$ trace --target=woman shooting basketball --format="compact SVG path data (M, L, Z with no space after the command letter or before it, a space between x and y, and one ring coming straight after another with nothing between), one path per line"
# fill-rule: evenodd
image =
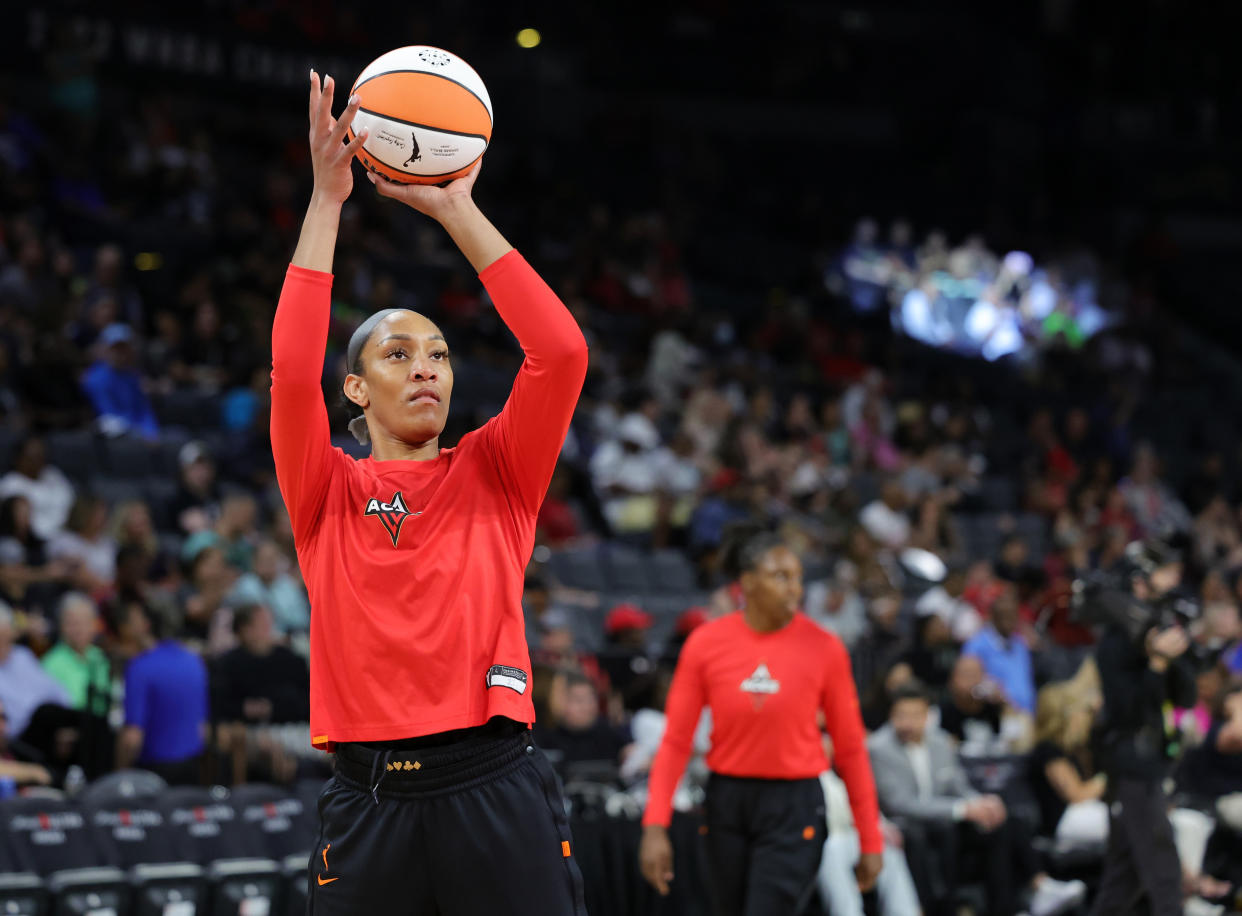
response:
M479 168L443 188L390 184L372 177L381 193L438 220L479 274L498 311L525 351L525 359L502 412L448 450L439 447L454 384L448 344L433 321L409 310L384 310L365 321L350 340L344 393L363 413L350 428L372 447L370 457L357 461L332 446L320 378L328 331L333 256L342 205L352 190L352 160L366 135L342 142L359 103L353 98L338 121L332 117L333 82L311 73L309 110L314 189L273 324L272 441L280 489L290 511L299 559L311 598L311 722L313 743L336 754L336 774L320 797L321 833L309 870L315 914L470 914L517 911L562 916L584 914L580 874L570 854L568 827L554 775L531 741L530 667L520 603L523 573L533 545L535 521L585 376L588 348L566 308L476 207L470 194Z

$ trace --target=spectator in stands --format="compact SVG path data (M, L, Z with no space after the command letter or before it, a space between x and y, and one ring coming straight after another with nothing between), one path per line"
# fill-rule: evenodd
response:
M623 753L629 744L628 737L620 732L600 716L600 701L594 682L581 671L569 671L565 676L564 710L560 718L538 736L538 742L564 778L577 763L601 764L605 767L619 767Z
M184 638L199 642L207 641L213 619L226 604L226 600L236 581L236 572L227 565L222 548L213 545L201 548L191 559L188 580L181 588L177 603L183 610L183 618L180 624L180 632Z
M955 664L959 656L959 648L944 620L937 615L932 614L916 618L913 645L903 656L904 660L910 667L915 678L930 689L938 697L946 688Z
M41 610L50 607L68 571L68 564L61 560L48 560L45 542L33 532L30 505L24 496L14 495L0 501L0 595L20 607Z
M1130 474L1119 483L1118 489L1123 497L1127 508L1138 524L1141 536L1163 538L1189 530L1193 521L1185 506L1165 482L1159 478L1158 458L1150 443L1140 443L1135 452Z
M660 485L659 435L654 424L645 414L636 411L626 415L618 425L615 438L602 443L591 458L591 470L593 482L602 504L604 515L612 531L617 534L649 533L656 524L656 493Z
M848 793L843 781L833 770L826 770L820 777L827 805L828 835L817 881L820 898L831 916L863 916L864 903L853 874L853 867L859 856L859 841L849 804ZM913 916L920 912L919 900L902 847L904 839L896 825L882 817L880 827L884 837L883 864L875 887L879 916ZM830 741L825 734L825 742L830 745Z
M996 795L978 794L971 786L949 738L942 730L928 725L930 701L925 689L916 683L902 688L895 696L889 723L872 735L868 742L881 810L899 824L905 836L912 874L927 913L942 913L958 882L962 845L976 847L986 860L984 880L988 898L988 913L1003 916L1016 914L1024 887L1032 892L1027 908L1033 916L1062 912L1082 901L1086 890L1081 881L1059 882L1040 872L1023 821L1009 817L1003 801Z
M304 587L289 571L295 568L273 539L265 539L258 542L254 550L252 571L242 574L229 595L229 603L236 605L245 604L260 604L270 609L274 619L276 631L282 635L294 632L307 632L309 628L310 608Z
M111 707L111 666L104 652L95 642L99 632L99 616L95 603L88 595L78 592L68 592L60 600L58 610L59 642L40 659L45 671L61 684L68 696L70 707L106 717Z
M967 579L965 567L959 566L951 567L943 583L932 586L918 600L915 607L915 614L920 617L932 614L939 616L949 628L954 640L960 644L965 642L975 635L982 626L982 618L974 607L965 597Z
M46 767L42 765L38 752L19 741L10 739L7 710L0 699L0 779L11 779L19 787L34 785L49 786L52 782L52 776Z
M113 300L115 304L114 314L122 321L132 326L141 326L144 318L142 299L134 287L124 280L124 253L120 245L109 243L100 246L95 253L94 263L89 285L83 295L83 309L90 309L96 301L105 298Z
M1018 633L1019 615L1016 591L1009 587L993 602L990 622L962 647L963 654L978 656L987 676L997 683L1009 704L1022 712L1033 715L1035 710L1035 685L1030 651L1023 637Z
M1107 786L1106 775L1094 772L1089 749L1090 731L1099 703L1099 697L1083 696L1071 680L1046 686L1039 692L1036 722L1036 744L1030 755L1028 767L1034 793L1040 808L1040 832L1066 845L1100 844L1106 841L1108 834L1108 812L1104 797Z
M37 710L44 705L70 706L70 699L64 688L42 668L33 652L25 646L16 644L17 633L12 609L0 600L0 701L7 713L8 733L19 738L26 729Z
M962 752L989 753L996 747L1001 735L1005 704L1004 696L996 683L988 678L978 656L963 654L956 659L948 684L948 688L940 704L940 727L957 741Z
M74 499L74 487L60 470L47 462L45 441L37 435L29 435L16 445L13 468L0 479L0 499L16 495L24 496L31 508L31 526L36 536L46 541L59 532L68 518Z
M125 607L126 615L123 625L144 649L130 661L125 671L124 725L117 740L117 768L136 765L155 772L171 784L195 784L200 781L202 756L206 746L208 705L208 683L206 667L203 659L174 640L163 637L161 619L139 603L131 603Z
M624 602L613 607L604 619L604 629L607 643L598 656L600 666L607 675L612 689L618 693L626 709L632 711L638 708L635 704L650 688L657 669L647 640L654 620L651 615L635 604Z
M136 365L135 334L127 324L115 323L105 328L98 339L102 350L102 357L88 369L82 380L83 389L93 405L99 420L100 428L106 435L119 435L130 432L151 440L158 436L159 426Z
M906 512L907 500L899 478L887 478L882 485L880 497L864 507L859 516L859 521L870 537L878 544L885 548L895 550L906 546L911 536L911 522Z
M117 545L108 532L108 507L105 501L95 496L83 495L76 500L65 529L54 536L47 544L47 554L50 560L65 562L73 587L91 593L98 593L110 587L115 577Z
M855 588L833 576L807 584L804 610L808 616L823 628L834 633L851 651L868 627L866 605Z
M220 514L221 495L216 475L216 467L205 445L198 441L192 441L181 447L179 454L180 475L178 492L173 507L179 530L184 534L191 534L208 529L214 525Z
M1003 540L993 568L997 578L1018 587L1018 598L1027 597L1042 581L1042 572L1030 560L1030 546L1020 534L1008 534Z
M213 715L218 721L257 724L300 722L309 721L309 673L306 660L277 642L273 614L265 605L254 603L233 608L232 623L239 645L219 657L211 668Z
M254 498L246 493L235 493L226 497L221 504L220 517L215 526L216 543L224 553L225 560L232 568L241 572L247 572L251 567L254 542L257 538L257 524L258 510Z

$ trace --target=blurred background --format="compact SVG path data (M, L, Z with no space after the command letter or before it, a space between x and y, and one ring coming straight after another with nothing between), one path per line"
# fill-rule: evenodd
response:
M988 4L663 2L602 5L528 0L488 7L431 0L398 11L314 0L218 0L201 4L13 2L0 29L0 788L0 897L29 912L89 912L92 893L120 912L302 912L315 798L330 764L308 745L306 660L309 607L273 471L267 427L271 318L310 188L304 87L310 66L347 84L374 56L401 44L443 45L471 62L489 87L497 116L476 199L572 309L592 348L587 383L546 502L525 589L540 739L566 779L591 913L706 913L696 849L701 757L677 794L678 883L672 898L656 901L636 873L637 823L676 649L696 624L735 608L728 538L745 524L779 529L804 559L807 614L847 642L868 728L887 722L891 694L915 679L932 691L933 726L949 731L975 788L996 792L1041 835L1041 866L1059 877L1097 881L1102 844L1057 838L1059 803L1031 752L1085 751L1069 720L1097 694L1089 655L1097 633L1071 614L1072 582L1123 565L1127 543L1157 540L1178 550L1201 670L1197 705L1173 713L1188 771L1213 774L1197 838L1179 843L1189 906L1225 907L1238 896L1239 828L1216 803L1242 790L1242 756L1213 754L1221 728L1241 729L1242 433L1238 248L1242 241L1239 8L1145 1L1126 7L1076 0ZM522 355L466 264L437 226L358 183L343 216L323 385L339 447L358 455L339 401L346 340L361 317L386 306L415 308L439 323L453 344L456 381L446 446L499 410ZM919 849L891 822L885 836L914 876L925 912L987 912L968 861L948 888L927 885ZM189 652L173 671L142 660L167 636ZM981 645L998 633L1026 648L998 660ZM154 688L171 701L157 709L136 699ZM870 894L867 912L905 913ZM66 869L109 865L85 879Z

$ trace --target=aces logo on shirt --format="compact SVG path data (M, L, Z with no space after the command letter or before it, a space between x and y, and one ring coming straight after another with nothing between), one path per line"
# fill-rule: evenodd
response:
M752 674L741 682L740 688L743 692L751 694L756 709L760 709L767 696L777 694L780 690L780 681L772 677L766 662L760 662Z
M401 492L397 491L390 502L384 502L374 497L370 498L366 504L364 511L364 516L373 516L378 518L391 538L392 544L396 548L402 524L408 517L420 515L422 511L410 512L407 507Z

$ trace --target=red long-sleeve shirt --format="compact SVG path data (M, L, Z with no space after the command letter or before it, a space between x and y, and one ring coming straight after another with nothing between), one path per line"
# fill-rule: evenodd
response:
M882 852L877 800L849 658L842 642L799 613L782 629L762 634L749 626L739 611L697 627L682 649L666 703L667 728L649 774L649 798L643 824L669 824L674 790L691 754L693 735L703 706L711 707L712 729L707 765L712 772L728 776L773 779L813 778L828 768L817 720L817 711L822 710L833 745L836 768L847 788L863 853Z
M536 519L586 374L587 348L581 332L563 304L517 252L509 252L479 274L500 315L521 344L526 356L501 413L431 460L356 460L332 446L320 378L329 326L331 274L289 266L273 327L271 436L279 486L290 513L297 551L312 606L310 711L312 742L326 751L336 742L400 739L478 725L497 715L528 723L534 720L521 599L524 570L533 547Z

